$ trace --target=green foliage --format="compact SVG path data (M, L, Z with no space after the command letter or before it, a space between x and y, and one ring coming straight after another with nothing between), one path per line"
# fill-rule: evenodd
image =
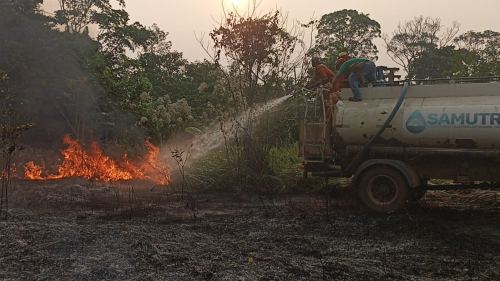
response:
M272 191L295 189L302 176L302 171L300 170L301 160L298 156L298 147L297 143L298 133L298 111L295 103L291 101L278 106L273 110L262 115L255 127L252 136L244 139L231 139L231 136L238 136L235 131L241 129L237 126L230 126L226 123L222 124L221 131L223 136L218 138L227 140L223 149L213 152L209 151L208 156L196 161L188 173L190 182L197 188L222 188L226 189L245 188L257 188L261 190ZM207 146L200 147L194 146L193 149L199 149L205 152Z
M137 23L129 23L129 14L121 8L114 9L109 0L86 1L82 0L71 1L65 0L59 1L60 9L52 19L42 16L39 2L15 0L0 10L0 37L9 39L0 46L0 66L11 75L11 87L16 93L18 100L26 105L27 110L20 118L37 122L38 126L26 134L28 144L51 146L67 133L72 133L76 138L95 137L102 133L106 137L124 135L113 128L118 124L125 126L122 132L132 132L131 125L140 121L142 117L148 118L150 124L141 124L155 141L162 141L185 124L180 123L191 119L190 108L186 102L196 104L195 112L200 119L207 112L209 93L200 100L197 95L201 77L195 83L185 70L188 63L179 52L171 51L171 42L166 40L167 34L154 25L149 28ZM168 95L175 100L171 103L172 113L156 115L159 111L156 104L153 111L141 112L132 109L131 105L142 105L141 93L150 93L156 102L159 98ZM100 29L96 41L89 37L86 31L89 24L96 24ZM66 32L61 32L54 28L54 23L65 27ZM137 58L127 57L126 52L136 52ZM124 8L124 0L119 0L120 7ZM163 122L166 116L174 118Z
M302 160L299 156L299 147L298 143L293 143L280 147L272 147L269 151L269 153L267 157L267 161L269 164L270 171L284 182L289 183L287 184L294 183L302 176L302 171L300 167L302 163Z
M146 78L151 82L152 86L150 93L151 97L163 97L167 95L174 101L185 99L192 109L192 115L195 120L202 123L205 119L208 110L207 105L214 84L213 65L207 62L199 63L200 62L190 63L182 57L182 53L171 50L172 43L166 40L167 33L162 32L155 26L153 26L154 33L156 38L146 50L139 52L138 61L140 64L140 69Z
M188 124L188 121L192 121L191 110L185 99L181 99L174 103L173 104L168 96L153 99L147 92L142 93L138 104L131 104L131 109L137 113L140 118L138 125L146 129L150 138L151 136L156 143L162 143L168 139L168 137L172 135Z
M87 34L80 34L62 33L52 28L52 24L43 17L28 16L4 8L0 12L0 38L9 38L0 45L0 66L10 74L10 87L20 105L25 109L19 117L21 122L33 122L39 125L22 135L22 139L25 143L45 147L53 146L55 135L58 139L66 133L73 133L76 127L80 126L79 132L92 130L96 120L93 114L95 105L92 101L95 97L90 85L86 83L79 84L83 87L75 87L74 81L85 81L89 74L84 68L84 63L87 57L92 55L97 45Z
M238 177L238 170L237 170L228 156L233 156L239 153L233 149L225 151L223 150L210 152L200 160L194 162L187 170L186 178L191 188L198 190L208 189L213 190L231 190L235 188L235 181Z
M456 46L446 46L439 48L432 46L420 52L418 57L414 59L410 65L410 70L409 77L418 79L422 79L446 77L480 77L500 75L500 33L487 30L483 32L478 32L470 31L458 36L453 40Z
M108 11L112 9L112 7L109 0L95 0L91 1L85 0L59 0L60 10L56 10L54 18L56 23L65 26L65 31L80 33L85 30L88 32L88 26L93 23L95 23L94 18L99 11ZM124 0L118 0L119 5L124 6Z
M263 191L286 191L295 187L302 176L302 172L300 169L301 160L298 156L298 148L297 144L291 144L284 147L272 147L267 153L265 161L266 165L265 169L261 170L255 170L248 166L249 162L240 160L248 158L243 147L231 146L221 150L210 152L207 156L200 160L194 162L194 164L187 169L187 180L191 188L199 190L205 189L216 190L233 190L242 188ZM237 164L236 161L243 161Z
M9 11L23 16L27 18L41 20L47 20L47 18L41 14L40 7L44 0L11 0L9 1L5 1L2 3L3 7L2 8L5 12Z
M212 31L210 35L213 41L213 47L216 52L215 63L218 64L224 54L231 66L229 75L235 79L234 85L229 84L231 97L236 108L246 104L251 108L260 101L277 96L284 80L295 69L289 64L299 40L286 31L285 26L286 22L279 11L259 16L244 18L234 13L229 13L221 26Z
M107 93L102 98L100 102L102 111L109 112L113 110L118 110L122 111L127 109L131 103L140 101L140 94L144 92L148 92L152 89L152 85L143 72L138 70L139 63L135 60L124 56L119 60L109 61L104 54L96 54L87 60L87 67L92 73L93 82L97 89L100 88L103 93Z
M368 14L359 13L355 10L348 10L344 9L333 13L323 15L318 23L318 33L316 36L316 44L312 51L313 52L325 57L325 64L333 69L337 57L340 52L348 52L351 57L361 57L376 60L378 51L376 46L372 40L381 36L380 25L377 21L371 19Z
M261 130L255 128L261 118L260 105L274 98L283 96L298 65L295 56L296 48L303 43L286 29L286 16L277 11L261 15L252 12L250 17L244 17L235 12L227 14L221 25L210 33L216 55L214 59L215 65L220 67L223 79L217 79L210 97L209 114L218 114L221 121L230 120L231 126L231 132L224 132L225 139L231 136L233 143L227 145L236 147L236 154L231 155L227 146L227 157L234 163L228 167L232 167L233 181L240 187L244 187L251 183L263 186L272 185L280 180L269 172L269 167L266 161L269 150L268 135L260 134ZM223 59L229 63L227 70L218 63ZM206 84L206 89L212 85Z
M452 59L456 52L453 46L448 46L438 49L434 48L430 48L422 52L418 58L416 58L410 66L410 70L409 77L412 77L414 79L420 79L441 78L454 75L452 73Z
M185 65L184 77L179 84L180 89L171 94L172 98L182 93L192 108L193 119L202 126L207 126L217 118L223 115L216 112L215 106L222 109L227 112L229 105L229 99L228 92L224 85L224 79L222 71L213 63L206 60L202 62L189 63Z
M100 44L100 50L112 58L120 59L127 50L134 51L140 51L148 48L159 40L157 30L156 28L150 29L137 22L129 24L129 14L124 10L118 10L113 9L99 13L94 16L95 23L99 25L100 31L97 37Z
M143 66L144 62L138 59L134 59L124 55L128 51L135 51L140 53L144 53L155 49L156 46L162 44L166 37L166 33L160 30L155 25L151 28L144 27L138 21L129 25L129 14L123 9L119 10L115 9L107 8L94 13L92 17L92 22L97 24L100 29L98 36L99 47L98 51L88 62L87 66L93 73L96 86L101 87L103 92L107 93L107 98L101 101L103 111L120 110L125 110L129 107L130 103L137 103L140 99L140 95L144 92L150 92L154 86L149 78ZM158 64L158 60L152 63Z
M459 49L452 58L453 74L459 77L500 76L500 33L489 30L486 31L480 32L469 31L457 37L454 41Z

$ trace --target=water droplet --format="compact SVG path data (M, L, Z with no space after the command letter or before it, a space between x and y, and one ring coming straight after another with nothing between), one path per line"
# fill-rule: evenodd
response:
M423 116L420 112L419 110L415 110L409 117L406 123L406 127L408 131L415 134L420 133L424 131L426 127L426 122Z

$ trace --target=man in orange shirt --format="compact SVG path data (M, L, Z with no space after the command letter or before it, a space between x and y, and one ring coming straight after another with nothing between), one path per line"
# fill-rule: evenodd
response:
M328 107L327 111L326 116L329 116L331 111L330 106L336 104L339 99L339 97L335 95L335 92L339 92L340 90L339 86L331 83L335 79L335 74L327 67L321 63L319 57L315 56L312 59L312 65L315 69L315 75L305 86L306 89L311 89L316 87L320 85L324 85L323 94L326 106Z
M305 85L305 88L310 89L314 88L320 85L325 85L326 89L324 89L324 97L326 102L334 102L330 99L334 96L332 94L340 90L337 85L332 85L331 82L335 79L335 74L327 67L321 63L319 57L315 56L312 59L312 65L315 69L315 74L313 78Z
M315 74L313 78L305 85L305 88L309 88L307 89L313 88L320 85L320 84L325 85L331 82L335 78L335 74L327 67L321 63L319 57L315 56L313 57L312 58L312 65L315 69Z

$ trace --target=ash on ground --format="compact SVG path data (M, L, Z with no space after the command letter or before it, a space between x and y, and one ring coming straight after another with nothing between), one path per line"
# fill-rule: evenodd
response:
M449 192L430 192L420 201L407 207L404 211L390 215L373 214L363 210L356 202L350 189L344 188L317 193L277 195L242 192L217 192L187 193L162 187L136 184L107 185L99 186L79 181L60 180L47 182L16 181L10 191L8 220L0 220L0 280L500 280L500 209L496 201L486 205L471 205L471 197L454 195Z

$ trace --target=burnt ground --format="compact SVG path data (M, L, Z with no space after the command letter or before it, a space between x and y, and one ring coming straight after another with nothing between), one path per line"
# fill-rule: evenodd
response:
M259 194L248 192L208 192L193 194L193 201L185 195L162 188L138 184L106 185L94 185L74 179L45 182L15 181L10 191L8 220L0 220L0 280L500 280L500 209L495 197L493 203L478 205L477 201L487 195L482 194L471 197L472 193L430 192L419 202L396 214L384 215L370 213L359 207L348 188L332 188L330 195L331 200L328 205L322 192L291 195Z

